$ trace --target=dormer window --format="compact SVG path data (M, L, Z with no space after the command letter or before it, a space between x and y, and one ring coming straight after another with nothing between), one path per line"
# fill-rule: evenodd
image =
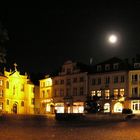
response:
M118 62L117 64L116 62L114 65L113 63L113 68L114 70L118 70L119 66Z
M97 69L98 72L102 70L102 68L100 64L99 66L98 64Z
M134 63L134 68L140 68L140 63Z
M105 70L108 71L110 70L110 64L106 64L105 66Z

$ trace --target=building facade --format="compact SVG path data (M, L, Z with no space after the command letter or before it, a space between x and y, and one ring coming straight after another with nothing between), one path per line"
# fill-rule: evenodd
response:
M23 75L21 75L19 71L16 69L16 65L15 68L12 72L11 70L9 71L4 70L4 74L1 76L0 77L0 111L4 113L19 114L34 114L34 105L35 101L34 94L35 93L34 90L35 87L33 83L28 78L27 74Z
M123 61L117 58L113 58L106 61L96 65L94 68L94 72L89 76L89 92L90 96L94 98L94 96L100 97L99 98L98 103L100 107L101 108L102 108L104 113L121 113L123 108L127 107L126 106L126 98L128 95L128 71Z

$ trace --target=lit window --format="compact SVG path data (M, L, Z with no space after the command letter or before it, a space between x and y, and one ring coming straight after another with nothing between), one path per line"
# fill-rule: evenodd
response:
M105 103L104 106L104 112L108 113L109 111L110 113L110 104L109 103Z
M4 85L3 84L3 80L0 80L0 86Z
M0 110L4 109L3 108L3 104L4 103L0 102Z
M100 97L101 95L101 90L98 90L97 92L97 96Z
M96 96L96 91L91 91L91 96L93 96L91 97Z
M120 89L120 96L123 97L124 95L124 89Z
M118 97L118 89L114 89L114 98L117 99Z
M110 97L110 90L105 90L105 99L109 99Z

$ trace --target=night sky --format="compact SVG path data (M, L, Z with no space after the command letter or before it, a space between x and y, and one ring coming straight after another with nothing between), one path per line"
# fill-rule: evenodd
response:
M123 58L133 56L137 53L140 53L140 1L138 0L137 1L133 0L132 1L122 0L122 2L115 2L107 1L103 3L102 1L98 2L94 1L91 3L86 2L82 3L82 1L78 3L69 3L53 1L49 3L44 3L28 4L5 4L1 5L0 12L0 20L4 26L8 31L9 36L9 40L6 45L7 55L7 64L12 65L15 61L18 65L18 68L28 72L42 72L48 74L56 69L64 63L64 61L68 60L81 61L79 62L89 63L90 58L93 57L93 63L97 63L113 56L117 56ZM106 40L106 36L111 33L116 33L119 37L119 42L113 48Z

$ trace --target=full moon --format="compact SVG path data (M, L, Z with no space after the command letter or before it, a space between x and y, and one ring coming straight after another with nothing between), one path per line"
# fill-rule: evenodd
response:
M110 43L115 44L116 43L118 38L117 37L117 36L113 34L114 35L110 35L108 39L108 40Z

